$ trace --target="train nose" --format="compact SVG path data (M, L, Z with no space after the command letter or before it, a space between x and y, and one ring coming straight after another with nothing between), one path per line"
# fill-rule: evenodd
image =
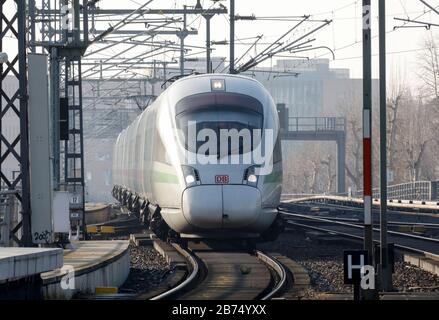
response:
M221 228L222 224L222 191L221 186L199 186L195 187L189 188L183 192L182 201L183 214L188 222L192 225L196 227L210 229L217 228Z
M261 196L259 190L252 187L241 185L222 185L208 186L204 185L186 189L183 194L182 201L183 214L189 223L194 226L202 229L239 228L244 227L253 223L258 219L261 209Z
M261 212L261 196L260 191L256 188L243 185L224 185L222 190L223 206L223 228L239 228L247 226L251 224L257 220Z

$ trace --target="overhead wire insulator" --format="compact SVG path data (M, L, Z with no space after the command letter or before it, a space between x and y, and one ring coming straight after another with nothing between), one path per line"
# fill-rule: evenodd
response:
M256 16L254 15L247 16L235 15L235 20L257 20Z

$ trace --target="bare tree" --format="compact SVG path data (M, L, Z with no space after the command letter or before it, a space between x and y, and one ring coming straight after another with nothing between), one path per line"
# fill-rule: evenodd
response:
M329 193L335 191L335 165L334 161L335 157L334 151L330 144L320 143L310 143L312 144L295 143L294 147L290 146L283 148L284 157L290 161L283 161L284 171L284 192L289 193L310 193L315 194L324 193Z
M403 134L401 134L401 146L403 153L401 153L402 158L406 165L406 170L408 170L405 175L410 181L417 181L420 179L422 172L422 168L421 166L427 153L427 149L430 145L434 147L435 131L435 126L431 117L431 108L423 104L419 101L418 103L406 104L403 109L405 117L401 121L401 129L403 130Z
M320 169L320 164L314 159L313 159L308 162L311 164L311 172L309 176L310 178L310 193L315 194L319 193L318 192L317 182L318 176Z
M334 190L336 175L333 171L334 163L332 154L328 154L326 158L327 159L321 160L321 164L326 167L326 174L327 186L325 191L326 193L330 193Z
M403 78L399 72L393 75L391 83L387 90L388 94L387 103L388 122L387 131L388 136L387 143L387 164L389 168L393 171L395 170L394 165L394 160L397 154L397 143L396 139L398 126L398 119L400 106L407 92L407 88L405 84L404 77Z
M438 48L436 44L436 40L431 32L424 42L424 49L418 56L418 71L418 77L421 79L422 83L420 90L421 90L421 94L425 97L439 101L439 60L438 56L439 52Z

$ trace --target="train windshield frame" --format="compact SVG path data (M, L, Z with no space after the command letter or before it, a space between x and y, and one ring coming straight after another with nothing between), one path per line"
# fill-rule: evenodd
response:
M176 106L176 123L180 133L184 135L185 149L191 152L198 153L201 146L207 142L207 140L198 141L188 145L189 135L189 126L191 122L195 124L195 132L197 137L202 129L209 129L213 131L217 138L217 156L223 156L237 154L243 154L254 150L259 145L264 123L263 108L262 104L256 99L246 95L234 93L204 93L187 97L179 101ZM238 138L238 147L232 145L229 138L228 143L228 150L221 150L220 141L221 141L220 134L222 129L228 130L231 134L234 128L239 133ZM249 133L250 143L244 143L245 137L242 133ZM197 150L193 149L195 145Z

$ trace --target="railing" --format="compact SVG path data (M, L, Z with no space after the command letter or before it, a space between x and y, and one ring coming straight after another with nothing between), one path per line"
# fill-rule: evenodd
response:
M18 219L18 211L19 207L18 202L16 195L17 191L15 190L7 191L0 191L0 247L5 246L10 246L10 234L11 226L16 224Z
M285 199L298 199L312 197L320 195L323 195L321 194L313 194L309 193L293 194L292 194L285 193L281 194L281 201Z
M345 131L346 127L346 119L338 117L290 117L289 120L288 127L290 132L297 132L301 131L314 132L328 132Z
M392 185L387 187L387 198L390 200L410 200L431 201L435 201L439 200L439 196L438 191L439 181L418 181L414 182L406 183L396 185ZM376 187L373 191L373 197L377 199L380 197L380 189ZM362 196L362 191L359 191L355 194L358 196Z

